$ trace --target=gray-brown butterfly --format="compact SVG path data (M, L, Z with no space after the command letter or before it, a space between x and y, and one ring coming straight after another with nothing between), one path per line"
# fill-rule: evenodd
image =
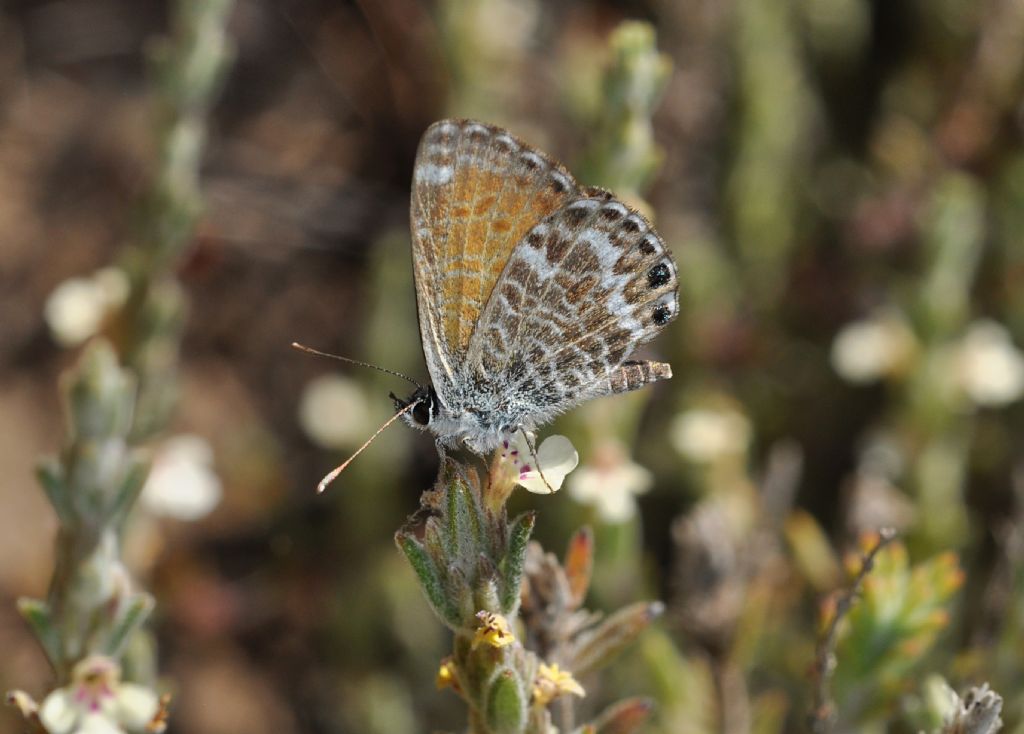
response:
M413 174L411 214L413 264L422 345L432 384L418 388L408 400L394 400L408 424L433 432L443 446L465 446L479 455L495 449L517 431L529 432L576 405L593 398L629 391L672 376L668 363L629 360L636 348L652 339L678 315L677 268L666 246L644 216L604 190L581 187L563 166L499 128L476 121L452 119L435 122L421 139Z

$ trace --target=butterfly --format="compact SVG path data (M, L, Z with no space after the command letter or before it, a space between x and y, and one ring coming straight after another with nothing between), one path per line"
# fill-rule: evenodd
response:
M677 268L663 241L644 216L605 190L581 186L561 164L500 128L474 120L448 119L431 124L420 141L413 173L411 204L412 254L420 334L431 384L417 388L406 401L393 396L395 407L407 424L434 433L440 446L464 446L480 456L493 451L517 431L529 432L586 400L638 389L649 383L672 377L668 363L629 360L633 351L659 334L678 314Z

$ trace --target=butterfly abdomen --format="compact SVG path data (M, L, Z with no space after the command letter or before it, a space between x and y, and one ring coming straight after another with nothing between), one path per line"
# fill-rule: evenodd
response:
M610 384L612 393L621 393L638 389L652 382L672 377L671 367L668 363L654 362L630 361L622 364L610 377Z

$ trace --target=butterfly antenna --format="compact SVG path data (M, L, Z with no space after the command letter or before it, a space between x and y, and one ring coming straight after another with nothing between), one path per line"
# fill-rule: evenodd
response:
M358 366L366 367L404 379L419 388L423 387L418 382L407 376L399 372L372 364L334 354L324 352L301 344L297 342L292 342L291 346L298 350L317 355L330 358Z
M400 417L414 408L422 401L412 401L390 418L346 460L321 479L317 486L317 493L322 494L330 483L332 483L347 467L352 461L370 445L374 439Z

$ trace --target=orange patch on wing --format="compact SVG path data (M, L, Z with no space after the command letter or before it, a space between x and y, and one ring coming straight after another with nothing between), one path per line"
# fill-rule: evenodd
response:
M457 332L459 343L467 343L471 336L477 320L479 316L480 310L473 301L462 301L459 313L459 319Z
M481 259L487 254L486 249L485 237L480 237L472 238L466 243L465 251L468 256L477 260Z
M494 207L497 197L493 194L483 197L474 205L474 215L478 217L483 217Z
M450 309L458 302L461 294L461 280L456 278L447 278L442 281L441 289L443 296L442 302ZM450 321L450 314L445 314L445 320Z

